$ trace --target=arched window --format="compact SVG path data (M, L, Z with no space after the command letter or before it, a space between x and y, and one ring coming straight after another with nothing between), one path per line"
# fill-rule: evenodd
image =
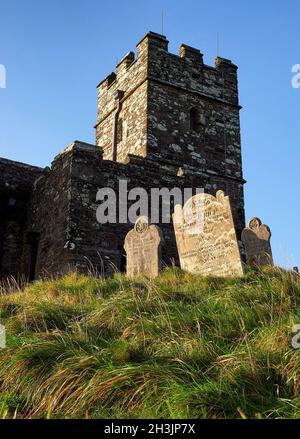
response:
M199 132L201 127L201 118L200 113L196 108L192 108L190 111L190 130L197 132Z

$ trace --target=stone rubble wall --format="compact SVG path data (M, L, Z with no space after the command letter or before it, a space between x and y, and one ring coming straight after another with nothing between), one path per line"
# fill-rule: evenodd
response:
M32 208L33 218L30 223L41 236L37 275L41 275L46 266L50 273L65 271L71 268L86 272L96 270L107 275L116 270L124 270L124 239L133 224L99 224L95 215L100 202L96 200L97 191L104 187L112 188L118 194L119 180L127 180L129 190L136 187L144 188L149 194L152 187L172 189L176 187L182 188L191 187L205 188L207 192L215 194L218 189L228 190L232 196L233 214L238 237L244 226L244 215L241 193L244 187L237 185L236 180L229 183L217 176L191 173L181 177L177 176L178 167L173 165L163 166L155 161L131 155L129 163L125 164L103 159L103 152L99 147L76 142L53 161L52 171L38 186ZM178 256L172 222L168 224L160 224L164 239L162 254L164 264L178 263ZM64 248L67 241L69 244L68 248ZM149 195L149 207L151 202ZM45 200L42 206L41 200Z
M22 255L22 251L26 238L25 230L30 196L33 183L42 173L42 169L40 168L9 160L0 158L0 277L10 275L17 278L20 274L20 268Z

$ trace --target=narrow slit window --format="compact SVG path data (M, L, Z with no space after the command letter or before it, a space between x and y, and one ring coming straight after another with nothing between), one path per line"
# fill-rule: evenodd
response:
M190 111L190 130L192 131L199 132L201 127L201 118L200 113L196 108L192 108Z
M117 141L118 143L122 142L123 138L123 119L121 118L119 118L117 128Z

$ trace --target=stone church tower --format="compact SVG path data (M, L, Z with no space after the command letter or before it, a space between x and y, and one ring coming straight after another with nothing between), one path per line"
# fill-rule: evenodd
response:
M108 187L118 192L118 180L127 180L128 188L143 187L149 194L151 188L201 188L214 195L219 189L229 194L238 240L245 225L242 165L237 77L237 67L227 59L217 58L214 68L203 63L203 56L199 50L182 44L177 55L168 52L168 42L165 36L150 32L137 45L137 57L130 51L117 65L116 72L111 74L98 85L98 118L96 126L96 145L75 141L55 158L51 167L44 170L0 158L0 207L2 214L0 225L0 274L22 274L32 279L45 273L55 273L72 269L86 270L92 267L107 274L117 269L124 270L126 263L124 257L124 238L132 224L99 224L95 218L98 204L96 195L99 188ZM178 257L172 224L161 224L165 244L162 255L165 263L178 262Z
M116 70L98 85L98 121L96 127L96 143L103 148L104 159L126 163L130 154L166 163L170 162L190 171L203 172L235 180L242 180L242 168L239 111L237 80L237 67L228 60L217 57L215 68L203 64L203 56L199 50L182 44L178 56L168 52L168 41L164 36L150 32L137 44L137 60L133 52L129 52L119 63Z

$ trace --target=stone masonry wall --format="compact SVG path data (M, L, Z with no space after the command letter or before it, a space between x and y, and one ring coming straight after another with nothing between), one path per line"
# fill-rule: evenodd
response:
M40 176L42 169L40 168L0 158L0 276L11 275L17 277L20 275L21 258L23 245L26 240L25 228L27 217L28 207L32 186L35 180Z
M203 188L214 195L218 189L228 190L232 202L234 216L238 237L244 225L244 218L242 196L243 185L237 186L236 180L230 180L200 172L191 172L187 170L183 175L178 176L178 165L170 162L160 163L156 160L130 155L126 164L103 159L103 151L99 147L76 141L54 159L51 169L38 170L31 184L32 191L31 198L27 201L28 215L25 208L22 226L22 236L18 242L18 248L22 250L22 264L20 269L20 255L16 266L9 269L28 276L30 261L30 245L24 237L33 233L39 236L37 260L35 276L55 275L75 268L84 271L96 269L106 275L117 269L124 270L125 262L123 245L125 237L133 224L108 224L102 225L97 222L96 213L99 203L96 199L97 191L104 187L111 187L118 195L119 180L127 180L129 190L136 187L144 188L150 195L151 188ZM164 263L168 265L173 262L178 263L178 258L172 222L168 224L160 224L165 239L162 254ZM152 201L149 196L149 206Z
M32 191L32 195L29 210L29 214L26 229L27 234L33 233L39 235L38 250L36 268L36 275L41 276L66 271L71 267L72 261L69 250L67 245L69 234L71 191L72 154L70 153L71 146L62 153L57 156L53 161L51 169L49 169L36 181ZM23 261L22 268L24 273L29 272L30 256L30 249L29 245L25 245L23 251Z
M135 60L133 52L129 52L118 64L116 74L114 72L98 85L98 119L96 127L96 144L103 148L105 159L112 159L112 137L115 114L117 110L118 104L116 98L118 90L122 91L124 95L120 102L119 127L118 144L118 161L125 163L128 153L144 156L146 156L147 135L147 75L148 55L147 57L148 47L146 39L138 45L138 58Z
M118 194L120 180L127 180L128 190L137 187L144 188L149 195L152 188L167 188L171 189L175 187L184 188L190 187L197 188L205 188L206 192L215 194L218 189L228 190L233 201L233 211L237 232L239 237L244 225L244 213L241 199L242 185L238 188L235 181L228 183L225 179L211 175L188 173L180 177L177 175L179 167L168 164L162 165L156 161L131 155L127 164L104 160L102 150L98 147L79 142L75 142L64 155L71 164L72 162L70 177L70 196L68 232L69 249L68 253L69 257L67 262L81 271L97 269L98 272L109 274L116 269L120 270L124 269L124 239L133 224L127 223L121 225L118 221L118 209L117 211L117 224L99 224L96 217L96 212L100 202L96 200L96 195L99 189L106 187L112 188ZM163 262L168 265L173 262L178 263L178 257L173 227L173 223L160 224L164 238L164 245L162 251ZM149 196L149 207L151 203L151 197Z

